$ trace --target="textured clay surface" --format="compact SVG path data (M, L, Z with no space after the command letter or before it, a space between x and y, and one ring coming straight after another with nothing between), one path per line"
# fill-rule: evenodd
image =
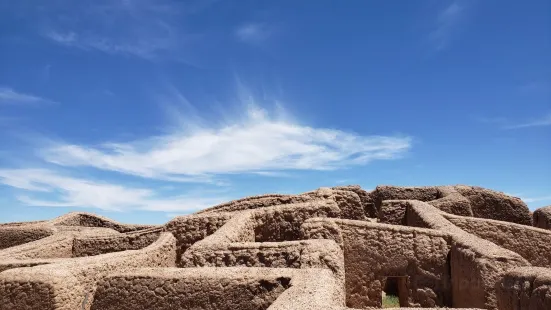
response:
M534 226L539 228L551 230L551 206L546 206L548 207L543 207L538 209L534 211L533 216L533 224Z
M270 194L243 198L206 209L195 214L178 216L163 225L135 225L119 223L90 213L73 212L51 220L0 224L0 310L164 310L175 309L312 310L317 309L343 310L383 306L383 296L397 295L401 308L429 309L450 308L466 309L551 310L551 251L550 208L541 208L532 215L520 199L479 187L460 185L405 187L382 185L369 192L356 185L319 189L295 195Z

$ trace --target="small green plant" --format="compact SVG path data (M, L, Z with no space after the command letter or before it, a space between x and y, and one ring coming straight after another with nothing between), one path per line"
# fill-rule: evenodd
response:
M398 296L388 294L384 296L382 302L382 307L385 308L395 308L400 307L399 299Z

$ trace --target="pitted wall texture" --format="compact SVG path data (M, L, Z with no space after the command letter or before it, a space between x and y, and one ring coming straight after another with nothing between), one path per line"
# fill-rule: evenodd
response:
M534 266L547 267L551 267L551 231L507 222L483 219L445 215L448 220L465 231L492 242L504 248L512 251L520 255L527 260Z
M400 277L400 306L432 308L451 307L469 309L550 309L549 268L537 268L530 265L549 266L549 230L531 227L532 215L520 199L482 188L462 185L417 187L378 186L374 191L366 191L357 185L322 188L296 195L273 194L249 197L212 207L192 215L178 216L164 225L139 225L123 224L89 213L73 212L48 221L0 224L0 310L37 309L67 310L164 309L233 309L307 310L316 309L343 310L382 305L383 288L391 277ZM534 212L534 226L545 226L546 207Z
M551 206L546 206L548 207L543 207L538 209L534 211L533 216L533 226L544 229L551 230Z
M546 310L551 309L551 269L545 268L526 267L512 270L506 273L497 284L499 310Z

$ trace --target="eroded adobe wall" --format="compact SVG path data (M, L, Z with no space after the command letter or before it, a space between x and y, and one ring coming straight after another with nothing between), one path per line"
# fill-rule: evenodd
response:
M141 250L132 250L89 257L69 259L46 265L42 265L31 268L20 268L7 270L0 273L0 310L52 309L54 305L56 310L72 310L79 309L88 310L93 301L93 297L97 282L111 273L139 267L170 267L175 265L176 255L176 241L170 233L163 233L155 243ZM20 296L18 299L13 296Z
M340 211L335 202L331 200L325 200L289 205L284 205L248 211L236 215L215 233L191 246L183 255L179 266L186 267L213 267L246 266L284 268L326 268L330 269L342 277L343 273L341 248L334 242L329 240L280 241L287 238L294 240L300 236L300 226L306 218L333 215L338 215ZM276 240L279 242L254 242L258 240ZM264 229L267 225L270 229Z
M256 242L274 242L300 240L301 234L301 226L307 219L317 217L332 217L336 218L340 216L342 211L335 202L330 200L326 201L313 201L308 203L296 204L290 206L284 206L259 210L252 213L253 227Z
M406 226L406 214L408 203L404 200L384 200L381 204L380 208L378 212L378 219L380 223L396 225L401 225Z
M54 234L55 230L54 228L48 225L42 225L32 225L0 226L0 250L30 242L44 238L50 236Z
M340 190L351 191L357 194L360 200L363 207L365 216L371 218L377 218L377 209L375 205L375 202L371 196L370 193L364 190L358 185L349 185L347 186L339 186L331 188L334 190Z
M451 262L452 292L453 307L475 307L487 309L497 309L497 300L495 286L502 274L507 271L516 267L529 266L529 262L516 253L500 247L493 243L466 232L453 224L442 216L443 212L423 202L417 201L408 201L407 224L411 226L425 227L444 231L452 235Z
M475 218L461 217L449 215L443 215L452 223L462 229L481 238L485 239L513 252L517 253L527 260L534 266L547 267L551 267L551 231L518 224L493 220Z
M5 249L0 251L0 264L6 268L9 264L3 260L17 260L40 259L65 258L73 257L73 240L78 237L93 236L97 237L102 236L110 236L119 235L120 233L114 230L105 228L73 227L75 226L55 226L56 233L52 235L41 239L16 246Z
M527 205L520 199L516 197L509 196L503 193L475 186L458 185L454 187L459 193L470 201L474 217L492 219L516 223L526 225L532 225L532 219Z
M551 269L547 268L526 267L512 270L506 273L501 279L497 285L498 299L499 310L547 310L551 309Z
M95 295L91 310L132 310L149 309L162 310L183 309L206 310L260 310L267 309L290 285L291 278L261 271L255 272L255 268L243 268L236 270L213 269L209 268L191 269L162 268L164 269L144 269L118 276L110 276L101 282Z
M262 195L247 197L214 206L200 211L195 214L199 214L217 212L232 212L270 207L280 205L304 202L312 200L313 198L309 196L299 195L268 194L267 194L266 195Z
M533 226L544 229L551 230L551 206L546 206L548 207L543 207L538 209L534 211L533 216Z
M375 190L370 194L373 198L378 212L380 213L383 201L388 200L417 200L425 202L443 211L454 214L469 216L473 215L470 202L467 198L463 197L455 188L454 186L429 186L411 187L389 186L384 185L382 186L377 186Z
M162 228L151 228L144 230L112 236L77 237L73 240L72 255L74 257L80 257L91 256L108 253L117 252L128 250L136 250L144 248L148 246L157 240L162 232Z
M72 212L61 216L49 222L56 226L70 226L93 227L100 227L109 228L123 233L128 232L152 228L156 227L156 225L145 225L123 224L119 223L107 218L93 214L89 213L81 212Z
M445 233L438 231L416 228L371 223L360 221L324 219L311 219L303 227L314 232L305 232L312 237L319 237L322 230L321 224L329 231L330 238L338 240L342 239L344 254L346 297L346 305L353 308L381 307L381 302L383 283L388 276L409 276L409 300L410 306L421 306L430 307L451 305L451 291L448 256L451 246L451 237ZM329 222L333 222L340 227L340 233L335 233Z
M366 214L365 206L359 195L364 196L365 203L368 204L366 196L368 192L361 191L356 188L337 187L333 189L329 188L320 188L316 190L297 195L280 195L274 194L249 197L212 207L195 214L201 214L221 212L235 212L239 211L260 209L282 205L287 205L322 200L334 200L342 211L341 217L351 219L363 220L372 215Z
M231 219L232 215L231 213L225 213L206 214L198 214L186 216L178 216L165 224L164 230L172 233L175 237L177 241L177 249L176 253L177 257L177 266L182 266L181 262L182 256L186 251L190 247L195 243L213 234Z

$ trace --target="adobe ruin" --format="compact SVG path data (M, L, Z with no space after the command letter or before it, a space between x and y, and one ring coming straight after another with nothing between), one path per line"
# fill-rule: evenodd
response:
M520 199L479 187L459 185L422 187L378 186L374 191L366 191L358 186L323 188L297 195L270 194L239 199L203 210L194 214L176 217L163 225L126 225L89 213L70 213L49 221L0 224L0 310L95 310L242 309L299 310L322 309L340 310L382 307L383 295L396 295L400 307L522 310L551 310L551 207L531 212Z

